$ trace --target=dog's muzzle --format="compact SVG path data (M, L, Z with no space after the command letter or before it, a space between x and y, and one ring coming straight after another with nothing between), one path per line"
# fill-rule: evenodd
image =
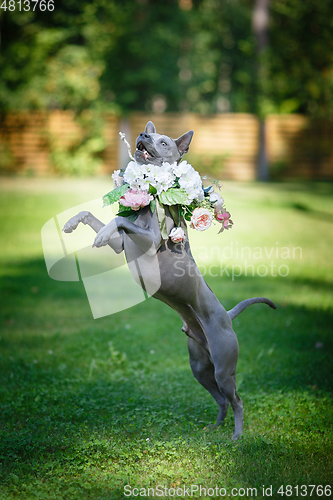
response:
M136 146L138 152L139 151L141 153L145 160L149 160L153 158L154 158L155 155L151 153L143 143L144 142L139 141Z
M160 165L162 161L160 154L156 150L154 146L153 142L149 134L145 133L141 133L136 141L136 150L134 156L135 160L139 163L142 163Z

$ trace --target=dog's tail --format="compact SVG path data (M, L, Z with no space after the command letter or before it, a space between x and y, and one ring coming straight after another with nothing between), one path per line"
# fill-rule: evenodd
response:
M270 300L266 298L262 297L258 297L256 298L252 298L244 300L237 304L234 308L229 311L228 310L228 314L231 320L232 320L236 317L245 309L253 304L258 303L264 303L268 305L272 308L275 309L277 308L275 304Z

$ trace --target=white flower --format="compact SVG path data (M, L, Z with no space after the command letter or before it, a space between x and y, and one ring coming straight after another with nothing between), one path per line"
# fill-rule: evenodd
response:
M178 164L173 164L173 171L177 177L181 177L185 174L191 169L193 169L194 170L192 166L189 164L188 165L186 160L183 160L182 162L177 165Z
M138 179L137 184L139 190L148 191L150 183L148 178L146 177Z
M150 165L146 165L146 174L150 181L150 182L154 182L155 178L157 178L159 174L162 167L155 165L154 165L148 164Z
M185 190L188 196L188 203L190 204L193 200L202 201L204 197L204 193L202 187L202 183L200 175L193 168L192 171L189 170L186 175L185 175L178 180L180 187Z
M161 167L152 164L144 165L140 165L133 161L128 163L127 167L124 173L124 182L128 183L131 189L136 190L149 191L149 185L155 187L158 195L172 187L177 179L180 186L187 194L187 203L189 204L194 200L201 202L204 197L201 178L198 172L189 164L184 160L179 165L175 164L170 165L168 162L164 162Z
M123 184L124 180L122 176L118 175L120 174L120 170L115 170L113 174L111 176L113 180L114 184L115 187L119 187Z
M147 170L146 165L140 165L133 161L129 162L124 173L124 181L129 184L131 189L136 190L141 190L148 191L149 187L149 182L146 181L147 175Z
M224 202L224 199L217 193L214 192L211 194L209 199L211 203L214 203L214 210L217 211L221 210L223 206Z
M200 185L202 184L200 175L199 174L197 171L196 172L192 166L190 169L189 169L181 175L179 182L181 185L181 181L183 183L188 183L195 184L200 183Z
M200 190L197 191L197 194L195 198L194 199L199 202L203 201L204 197L204 193L202 187L203 186L200 186Z
M137 181L140 176L140 174L137 163L133 161L129 162L125 170L124 175L124 181L130 185L130 187L132 187L132 183Z
M167 191L174 183L176 178L171 168L167 167L168 168L161 168L159 174L155 179L155 184L151 184L157 189L157 194L159 194L163 191Z
M170 239L175 243L181 242L184 238L185 234L182 228L178 227L174 227L171 231L169 235Z
M184 189L185 189L187 196L187 200L188 204L192 203L193 200L197 200L198 197L199 199L200 193L200 192L197 187L190 184L186 184L182 186L180 186ZM197 201L201 201L203 200L199 200Z
M176 177L170 164L168 163L163 163L162 167L150 164L146 165L140 165L135 162L129 162L124 174L124 181L128 183L132 189L148 191L150 184L157 189L157 194L167 190L174 184Z

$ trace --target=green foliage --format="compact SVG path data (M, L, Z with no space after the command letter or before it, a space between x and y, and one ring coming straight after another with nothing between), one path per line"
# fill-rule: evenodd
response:
M47 67L45 86L45 90L50 107L65 109L79 109L86 108L99 97L100 91L99 78L102 73L103 67L102 63L93 61L87 47L75 45L66 45L60 49L54 57L50 58Z
M227 153L222 155L206 154L197 154L193 155L190 150L187 159L188 157L188 162L196 165L196 169L203 174L208 175L219 178L223 178L225 167L226 161L230 155Z
M127 190L128 190L129 186L128 184L123 184L122 186L116 187L111 191L105 195L103 197L104 206L110 205L118 201L124 194Z
M91 38L93 27L89 30L89 23L93 14L89 14L89 3L74 1L69 5L58 5L53 12L42 12L37 8L28 12L18 11L1 11L2 23L2 52L0 59L3 77L0 86L0 101L4 110L16 109L45 108L52 109L56 108L81 110L94 104L100 93L99 78L103 70L104 64L98 46L96 33L96 45Z
M15 160L10 149L8 145L9 144L2 140L0 140L0 173L3 174L8 174L12 172L12 168Z
M156 201L154 198L150 203L151 212L154 213L156 208Z
M46 138L48 143L50 154L50 159L54 172L63 175L67 175L84 176L96 174L103 163L101 156L106 146L106 142L103 137L104 119L98 111L88 109L81 112L77 112L74 117L74 122L77 127L77 132L70 137L58 136L50 134Z
M331 2L325 0L320 2L313 0L305 2L298 0L285 1L279 0L273 0L271 6L270 47L265 56L265 62L268 67L268 73L263 85L264 96L267 100L267 112L276 112L287 113L295 111L321 117L333 117L333 40L332 33L333 11Z
M131 208L127 207L125 207L119 203L119 209L117 215L121 215L122 217L126 217L132 222L134 222L138 216L138 211L132 210Z
M105 110L126 112L135 110L162 111L189 111L201 113L224 112L255 112L263 115L274 112L286 113L299 112L317 116L332 116L333 102L333 39L331 35L333 16L330 0L274 0L270 1L269 48L258 58L252 27L253 2L249 0L210 0L141 2L134 0L123 2L99 0L89 1L71 0L71 3L58 3L53 12L1 10L2 35L0 101L2 110L68 108L80 110L98 105Z
M188 197L185 189L179 188L170 188L166 191L162 191L158 196L160 203L167 205L174 205L181 204L179 205L185 204L186 206L188 199Z
M180 2L152 2L143 8L139 3L129 2L125 11L126 23L116 43L110 51L106 60L106 70L101 79L103 88L111 88L117 101L124 110L147 110L190 111L205 113L233 110L238 111L253 111L252 95L254 88L253 80L254 68L254 48L251 30L251 10L242 2L235 4L222 1L214 2L203 0L194 3L191 9L186 10L181 8ZM246 58L242 53L247 46ZM238 40L242 41L239 47Z
M51 148L50 158L53 166L56 172L62 174L82 176L91 175L95 174L102 165L102 160L94 155L104 150L105 144L101 137L92 137L82 143L80 143L70 148L66 148L56 143Z

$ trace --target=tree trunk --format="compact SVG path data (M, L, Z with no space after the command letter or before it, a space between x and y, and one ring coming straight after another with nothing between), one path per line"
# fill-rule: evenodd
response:
M257 169L257 174L258 180L263 181L269 181L269 168L267 155L266 140L266 123L264 119L260 120L259 137L259 146L258 150Z
M255 0L252 22L253 30L256 38L258 63L257 68L257 77L258 81L257 90L257 111L261 119L259 133L259 141L257 171L257 176L260 181L267 181L269 178L269 171L266 144L266 127L265 120L261 112L259 102L261 95L263 94L262 81L264 77L265 68L262 59L262 55L268 44L269 7L269 0Z

